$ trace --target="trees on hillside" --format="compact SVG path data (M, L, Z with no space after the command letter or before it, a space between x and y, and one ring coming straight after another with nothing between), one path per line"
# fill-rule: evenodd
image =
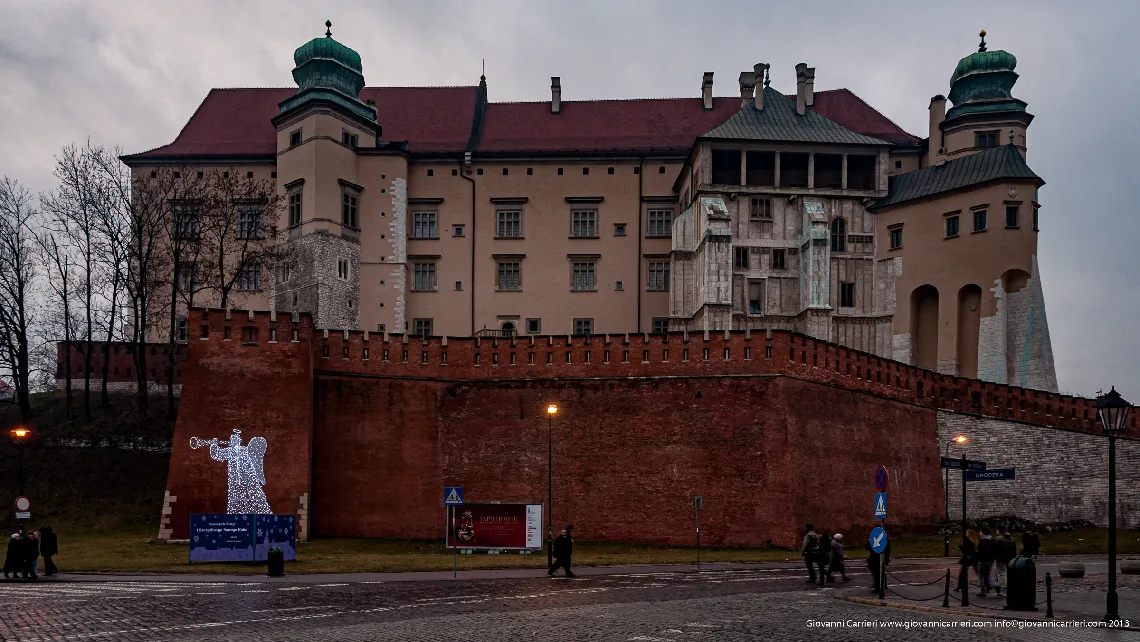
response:
M3 176L0 180L0 367L10 375L22 421L26 422L31 418L30 393L31 366L30 357L35 321L35 309L34 293L37 257L34 238L35 211L31 194L12 179Z

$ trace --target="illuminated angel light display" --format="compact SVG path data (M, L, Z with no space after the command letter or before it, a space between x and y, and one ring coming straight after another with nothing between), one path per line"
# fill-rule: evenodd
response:
M264 472L263 460L267 447L267 441L262 437L253 437L246 446L242 446L241 431L235 429L229 440L220 442L217 438L206 440L195 437L190 438L190 447L194 449L209 445L211 459L228 462L228 495L227 514L273 514L262 487L266 482Z

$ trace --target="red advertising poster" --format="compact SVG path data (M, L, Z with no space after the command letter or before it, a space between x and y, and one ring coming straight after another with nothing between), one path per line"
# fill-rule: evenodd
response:
M449 507L447 547L459 548L520 549L542 547L542 504L464 504Z

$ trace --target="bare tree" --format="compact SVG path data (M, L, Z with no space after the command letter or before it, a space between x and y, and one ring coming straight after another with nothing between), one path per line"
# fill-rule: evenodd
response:
M68 246L58 244L55 233L51 231L53 221L49 221L34 235L40 249L48 276L47 282L61 313L54 323L46 324L54 328L62 327L65 348L63 369L65 382L66 416L71 419L73 390L71 364L72 342L72 301L75 278L73 261Z
M22 421L28 423L32 414L29 391L31 368L29 356L34 318L32 306L36 263L33 227L35 214L30 193L13 179L4 176L0 181L0 367L11 374Z
M109 276L111 287L107 301L107 319L104 327L103 366L101 392L101 407L109 408L108 383L110 368L112 343L116 337L116 322L120 318L121 298L129 277L129 269L131 258L131 222L128 212L116 197L116 186L120 180L129 180L124 170L122 179L117 175L110 177L96 168L107 166L114 166L122 154L121 150L89 146L86 151L89 156L87 163L91 185L90 193L93 201L98 235L97 255L103 273ZM126 336L119 336L125 342Z

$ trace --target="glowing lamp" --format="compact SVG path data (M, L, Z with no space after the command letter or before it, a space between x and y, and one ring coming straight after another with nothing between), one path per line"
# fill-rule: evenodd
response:
M559 410L558 406L554 404L550 404L547 408L547 413L552 416L556 414Z
M17 428L10 431L12 436L18 439L22 439L30 435L30 430L23 428Z
M953 440L960 445L964 445L968 442L968 438L964 435L959 435Z

